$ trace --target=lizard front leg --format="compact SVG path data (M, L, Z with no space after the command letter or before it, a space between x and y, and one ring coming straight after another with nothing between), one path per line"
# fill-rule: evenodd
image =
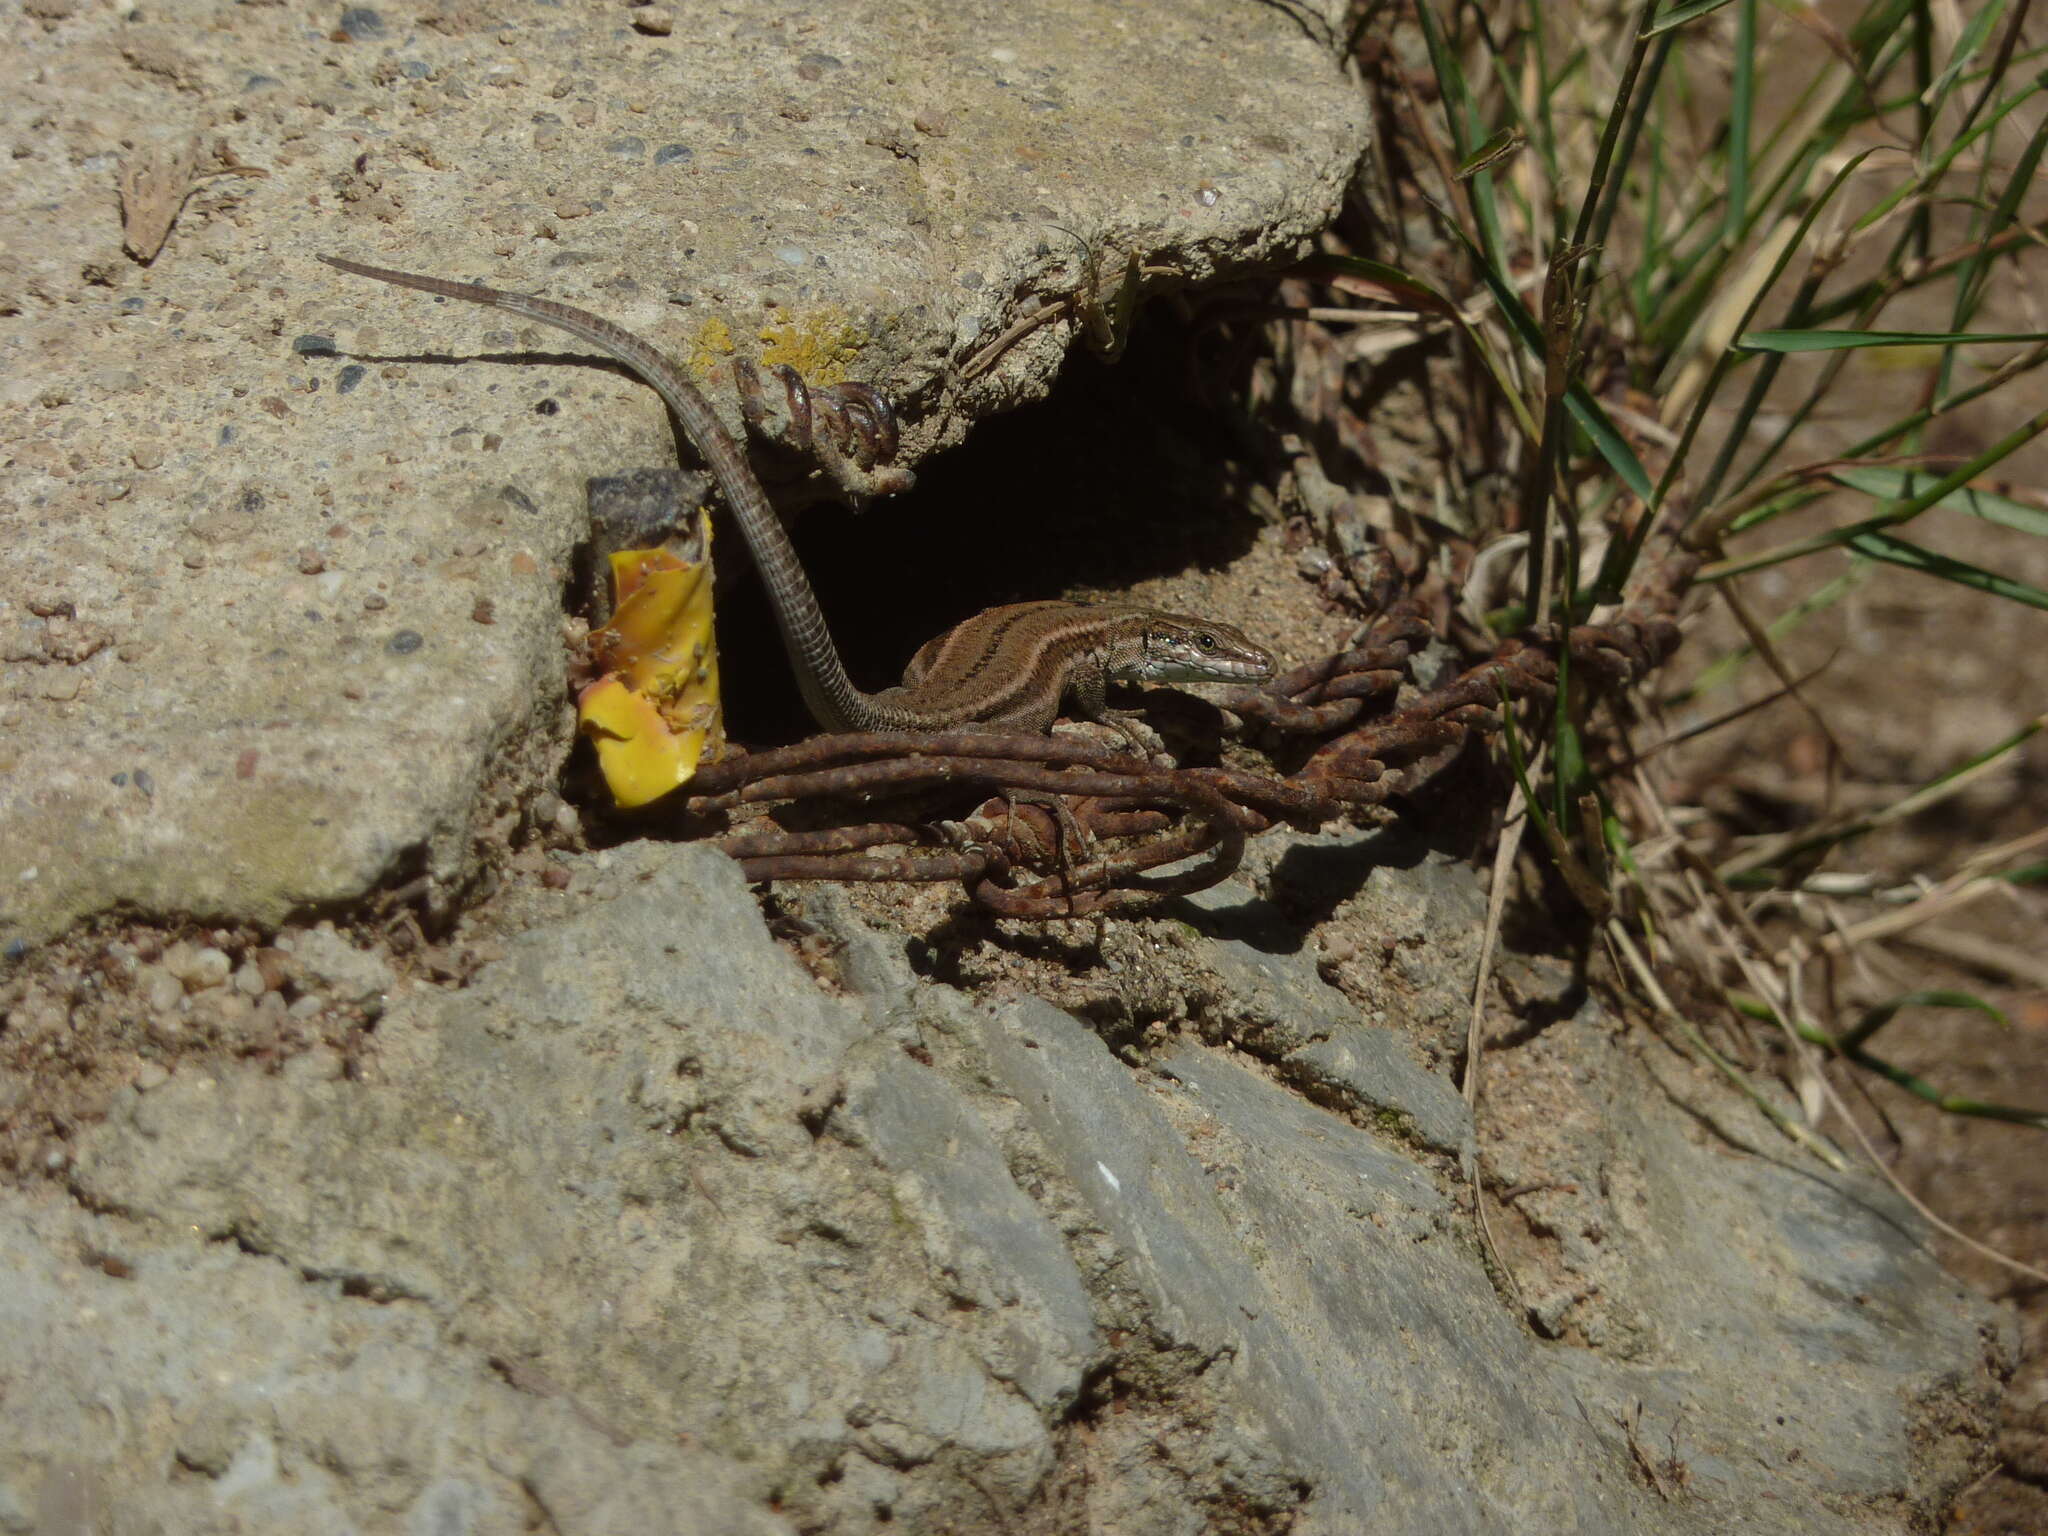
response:
M1152 729L1134 715L1109 709L1106 697L1108 670L1101 662L1092 661L1069 680L1067 694L1075 714L1091 722L1113 727L1123 734L1137 755L1147 759L1164 750L1164 743Z

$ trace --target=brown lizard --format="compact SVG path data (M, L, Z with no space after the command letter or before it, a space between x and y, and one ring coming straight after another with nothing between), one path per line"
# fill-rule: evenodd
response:
M347 272L508 311L562 330L600 349L636 373L664 399L716 478L762 575L806 705L821 728L830 731L937 731L971 725L1049 731L1065 699L1087 719L1115 725L1135 743L1141 741L1129 721L1106 708L1105 691L1110 682L1258 681L1274 674L1274 658L1231 624L1136 606L1042 601L995 607L969 618L918 650L899 686L865 694L850 681L798 556L739 447L696 386L657 348L594 314L556 301L322 256L323 262Z

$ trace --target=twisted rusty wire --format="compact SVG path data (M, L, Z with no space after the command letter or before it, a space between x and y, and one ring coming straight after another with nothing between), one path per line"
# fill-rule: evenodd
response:
M1312 831L1357 806L1377 805L1407 786L1403 771L1423 768L1500 725L1500 701L1542 700L1556 689L1560 656L1569 654L1575 676L1609 688L1633 683L1663 661L1679 642L1674 615L1693 562L1674 556L1636 605L1606 623L1524 635L1504 642L1484 661L1390 712L1378 713L1407 681L1413 652L1434 633L1419 601L1383 590L1380 610L1343 651L1226 698L1221 708L1230 733L1287 745L1320 740L1297 770L1283 776L1230 767L1163 768L1111 747L1072 737L979 732L838 734L729 759L699 770L683 810L691 822L718 830L714 844L738 859L749 880L958 882L973 901L1000 917L1038 919L1124 911L1217 884L1237 869L1247 839L1282 823ZM874 799L903 803L963 791L988 797L959 820L872 820ZM764 818L730 829L732 812L766 805L787 820L825 820L807 828ZM1190 868L1158 872L1199 856Z
M767 371L782 388L781 405L772 405L757 366L743 359L735 359L733 369L744 419L753 432L813 461L855 502L907 491L916 483L913 473L893 463L900 445L900 429L893 405L886 393L861 381L844 381L831 385L812 385L789 364L773 364Z

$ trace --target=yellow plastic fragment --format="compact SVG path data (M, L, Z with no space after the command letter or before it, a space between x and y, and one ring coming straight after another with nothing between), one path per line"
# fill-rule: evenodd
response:
M605 781L620 808L634 808L658 799L689 780L701 760L715 760L724 750L712 603L708 524L701 529L703 558L692 562L668 548L621 551L610 557L616 604L610 623L592 635L593 658L603 675L582 690L577 704L580 729L593 740Z

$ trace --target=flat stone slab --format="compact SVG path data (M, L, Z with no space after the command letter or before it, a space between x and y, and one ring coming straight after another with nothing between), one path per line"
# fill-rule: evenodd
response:
M812 907L813 933L835 944L837 985L823 986L768 934L733 864L706 848L639 845L571 860L572 890L520 895L525 923L464 986L399 982L355 1073L321 1049L282 1062L192 1058L122 1090L56 1181L0 1192L0 1380L34 1383L34 1406L0 1435L0 1529L515 1530L537 1519L565 1533L1098 1529L1147 1536L1250 1530L1709 1536L1736 1529L1889 1536L1925 1528L1983 1455L2007 1329L1931 1259L1910 1213L1867 1181L1832 1178L1776 1141L1750 1156L1700 1129L1705 1117L1769 1135L1716 1081L1656 1083L1657 1045L1633 1045L1593 1006L1496 1064L1538 1053L1574 1083L1549 1118L1587 1127L1568 1147L1574 1273L1589 1283L1577 1342L1546 1336L1484 1253L1454 1158L1312 1102L1227 1041L1176 1040L1134 1065L1073 1016L1032 998L993 1008L912 976L898 936L862 926L842 897ZM1405 961L1419 975L1456 965L1457 944L1422 944ZM1545 1270L1531 1247L1508 1248L1525 1285ZM1400 874L1413 895L1454 876ZM1503 1239L1531 1235L1501 1208Z
M660 402L559 334L330 271L318 252L540 291L613 317L686 361L737 425L731 359L790 360L821 380L841 370L888 388L906 414L906 460L960 439L976 418L1045 393L1078 329L1056 305L1138 256L1147 289L1199 284L1296 255L1334 211L1366 141L1366 105L1305 11L1204 0L1134 12L1116 4L683 8L665 36L652 9L536 5L489 11L199 5L137 18L48 0L0 22L20 86L0 106L10 144L7 250L0 254L0 389L8 467L0 473L0 942L36 942L107 907L265 922L424 873L444 889L466 878L478 839L563 756L561 590L589 476L675 461ZM115 177L145 151L192 147L197 169L257 168L201 182L149 268L122 253Z

